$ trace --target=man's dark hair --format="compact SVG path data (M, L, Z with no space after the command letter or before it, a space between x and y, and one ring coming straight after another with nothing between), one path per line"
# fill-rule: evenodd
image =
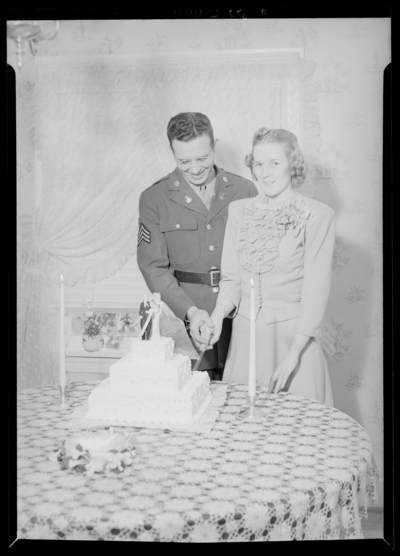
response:
M212 125L208 117L201 113L195 112L183 112L171 118L168 124L167 133L171 148L173 139L186 142L201 136L206 135L210 136L211 145L214 145L214 137Z

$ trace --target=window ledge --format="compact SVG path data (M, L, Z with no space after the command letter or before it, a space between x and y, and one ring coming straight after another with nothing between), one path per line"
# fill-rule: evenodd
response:
M103 348L100 350L92 352L89 352L83 349L83 347L66 347L65 350L66 357L75 357L98 358L109 358L113 359L120 358L127 354L129 351L129 349L123 349Z

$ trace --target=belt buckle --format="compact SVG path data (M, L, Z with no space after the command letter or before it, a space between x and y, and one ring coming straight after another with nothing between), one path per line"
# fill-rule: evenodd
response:
M218 269L214 270L210 270L209 273L210 271L211 282L211 286L214 287L219 286L220 278L220 272L222 272ZM218 275L217 280L218 280L215 284L214 279L214 274L217 273Z

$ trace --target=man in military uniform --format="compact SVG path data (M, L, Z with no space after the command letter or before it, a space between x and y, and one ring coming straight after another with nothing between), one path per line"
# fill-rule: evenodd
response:
M142 192L139 203L139 222L137 260L149 290L161 294L161 298L179 318L190 323L190 334L197 346L201 345L200 328L203 323L213 326L208 316L214 309L219 290L221 256L229 203L234 200L256 196L258 192L254 184L248 180L219 168L214 164L215 142L211 123L207 116L200 113L187 112L172 117L167 128L167 134L177 166L174 171ZM228 317L224 322L223 331L219 340L212 349L205 351L199 370L208 370L211 379L221 380L231 333L231 321Z

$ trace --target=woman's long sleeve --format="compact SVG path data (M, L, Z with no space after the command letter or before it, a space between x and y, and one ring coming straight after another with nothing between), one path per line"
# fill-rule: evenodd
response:
M333 210L326 206L323 210L319 211L312 215L307 224L305 238L304 277L301 296L300 314L296 330L300 334L312 337L317 337L321 335L321 325L328 301L331 284L332 262L335 238L335 216Z

